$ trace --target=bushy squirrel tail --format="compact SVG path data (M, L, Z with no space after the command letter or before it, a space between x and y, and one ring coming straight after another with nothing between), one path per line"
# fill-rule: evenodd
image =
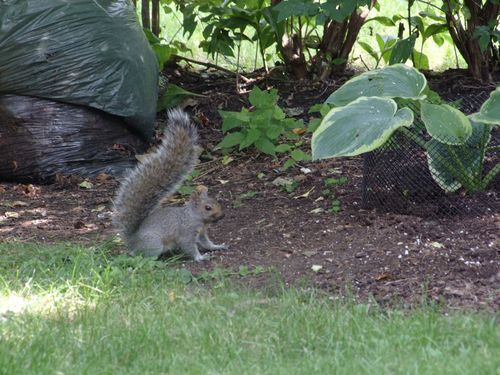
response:
M183 182L192 172L197 162L201 148L198 145L198 137L197 130L187 114L179 109L169 110L169 118L161 144L155 151L145 157L128 175L121 184L114 200L114 224L126 238L134 233L163 197L167 197L173 195Z

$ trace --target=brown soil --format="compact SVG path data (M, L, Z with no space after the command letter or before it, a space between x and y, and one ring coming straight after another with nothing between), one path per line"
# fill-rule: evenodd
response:
M198 263L187 261L181 264L197 275L217 267L237 271L240 266L272 268L275 272L256 273L239 281L253 287L266 287L280 281L287 285L316 286L335 296L351 293L362 299L373 297L382 303L418 304L423 300L442 302L449 308L497 309L500 305L499 236L500 217L497 204L490 210L477 215L462 215L449 218L425 217L408 214L404 215L363 209L361 200L362 162L360 158L337 159L299 165L284 171L280 169L284 160L276 160L250 152L231 154L234 160L222 166L220 153L205 154L199 169L201 173L196 182L209 186L212 193L225 207L226 217L210 229L214 241L227 243L231 249L226 252L213 252L210 262ZM118 183L108 176L101 175L90 180L93 186L79 187L80 178L62 177L52 185L38 186L0 183L0 241L39 241L48 243L63 240L89 243L111 238L111 199ZM236 95L234 79L183 71L178 74L174 71L169 73L171 81L189 90L207 95L190 102L188 109L201 127L201 137L206 149L210 150L221 138L218 109L235 110L248 105L247 95ZM307 107L322 101L347 77L329 83L315 84L258 79L261 87L279 87L282 107L306 109L301 116L308 120ZM323 197L326 178L340 176L349 178L345 184L329 186L342 205L339 213L329 213L330 200ZM277 177L292 179L298 183L296 189L289 193L277 184ZM449 77L444 73L440 78L432 77L430 82L449 89ZM478 85L462 75L461 79L475 90Z

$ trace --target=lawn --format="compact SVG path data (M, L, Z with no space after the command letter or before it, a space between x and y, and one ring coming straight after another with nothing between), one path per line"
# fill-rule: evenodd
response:
M312 288L283 288L276 275L277 288L254 290L241 286L253 275L226 277L223 272L214 271L202 280L193 277L180 262L155 261L114 254L115 245L110 242L96 247L81 247L67 244L47 245L3 243L0 248L0 374L111 374L188 373L199 374L239 373L300 374L316 373L365 374L415 373L423 374L495 374L500 369L499 350L499 331L495 314L460 311L446 312L435 306L424 305L411 310L381 307L372 302L360 304L348 299L340 300Z

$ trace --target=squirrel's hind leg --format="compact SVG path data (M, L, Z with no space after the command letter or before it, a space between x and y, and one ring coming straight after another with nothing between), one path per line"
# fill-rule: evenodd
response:
M196 261L201 261L209 259L209 256L200 254L198 247L195 241L186 241L180 244L180 246L181 250L186 254Z
M133 244L132 249L129 254L133 255L142 254L147 257L158 257L163 254L173 250L175 247L175 241L163 238L157 237L159 236L143 236L138 238L134 240Z

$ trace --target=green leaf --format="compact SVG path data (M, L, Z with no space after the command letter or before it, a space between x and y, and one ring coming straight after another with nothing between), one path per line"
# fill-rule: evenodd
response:
M296 161L307 161L311 160L311 155L299 149L295 149L291 152L290 156Z
M258 150L266 154L270 155L275 156L276 150L276 146L269 140L265 138L261 138L255 142L255 145Z
M222 124L221 129L223 132L227 132L229 130L237 127L241 127L250 121L250 114L246 108L243 108L241 112L223 111L219 111L219 115L220 114L223 121Z
M292 166L295 164L295 160L291 158L288 158L283 165L283 169L286 170L287 170Z
M452 145L461 145L469 138L472 132L472 127L469 119L461 111L446 104L431 104L426 102L422 102L421 107L421 117L429 134L441 143Z
M360 41L358 41L358 44L368 53L375 59L377 60L378 58L378 54L368 43Z
M159 111L175 107L179 105L186 98L195 96L198 97L204 97L204 95L197 94L186 90L174 84L168 84L165 94L160 97L157 104L157 111Z
M479 112L472 115L472 117L475 121L489 124L498 125L500 124L500 86L490 93L490 97L485 101L481 107Z
M273 114L273 118L278 119L276 120L281 120L285 119L286 115L284 111L279 107L275 105L274 107Z
M314 118L309 122L307 131L310 133L314 132L320 125L322 120L320 119L322 118Z
M326 16L330 18L339 23L343 22L347 18L351 15L352 12L356 9L357 5L357 1L347 0L331 0L321 4L321 8L324 12Z
M246 132L244 140L240 143L240 145L239 149L241 150L248 147L253 144L261 137L261 133L258 129L252 128Z
M415 63L415 67L420 70L424 69L425 70L429 70L429 61L427 56L423 53L421 53L415 49L414 49L412 53L413 55L413 59Z
M254 86L252 90L249 95L249 100L251 104L257 107L264 108L274 107L277 101L278 93L276 89L272 89L268 92L261 90L258 86Z
M196 13L194 10L194 6L196 5L191 5L182 9L183 17L183 33L189 39L192 35L198 24L197 20L196 19Z
M389 60L389 64L392 65L398 63L403 63L407 61L410 57L415 44L417 38L417 34L413 33L410 37L400 40L398 40L394 46Z
M268 125L266 130L265 131L266 136L271 140L275 140L276 139L282 134L283 130L283 129L281 126L277 125Z
M438 34L433 34L435 35L432 35L433 40L436 45L440 47L441 46L444 44L445 40L442 36Z
M159 44L151 44L151 46L157 58L160 68L161 69L162 69L165 63L169 60L171 56L177 52L177 49L167 45L161 44L157 43Z
M395 23L391 18L383 16L376 16L378 17L373 17L365 21L365 24L371 21L375 21L385 26L391 27L396 25Z
M415 26L420 33L423 34L425 28L422 17L418 16L414 16L410 18L411 24Z
M483 187L481 174L477 175L473 171L482 171L485 149L491 138L491 126L486 124L478 123L472 121L472 133L468 140L462 145L452 145L444 144L433 138L429 141L426 152L429 169L433 178L440 187L445 191L449 193L454 192L463 186L470 190L481 190Z
M312 153L315 160L324 158L344 156L353 156L374 150L384 144L396 129L403 126L409 126L413 121L413 113L409 108L397 109L397 104L391 99L374 97L368 98L362 97L343 107L333 108L323 120L320 126L314 133L312 137Z
M439 22L446 22L446 18L442 16L438 16L430 12L422 11L418 13L420 14L419 15L423 17L429 17L429 18Z
M225 136L221 142L216 146L216 149L227 149L235 146L240 144L245 139L245 135L243 133L239 132L234 132Z
M376 40L380 50L382 54L382 57L385 63L387 64L390 58L392 51L393 46L397 43L398 39L394 37L389 35L385 35L383 36L379 34L376 34Z
M292 16L313 16L317 14L319 10L319 5L311 2L306 2L302 0L284 0L272 8L278 12L277 18L277 22L280 22Z
M281 153L283 152L287 152L291 150L292 148L293 147L289 144L280 144L275 147L275 152Z
M424 40L427 39L432 36L448 31L448 26L445 24L430 24L425 30L422 34L422 38L423 36Z
M401 64L398 64L380 69L369 71L351 79L333 93L327 98L326 103L330 103L336 106L342 106L347 104L362 96L371 97L376 96L390 98L398 97L408 99L413 99L417 100L426 98L423 92L427 83L425 76L414 68Z

